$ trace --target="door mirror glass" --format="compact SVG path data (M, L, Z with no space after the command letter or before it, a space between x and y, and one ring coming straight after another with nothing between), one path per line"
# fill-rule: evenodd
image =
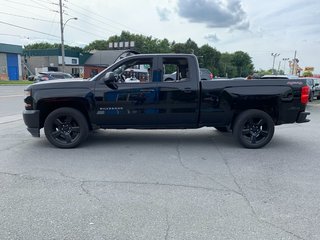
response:
M112 89L114 90L119 88L118 87L116 83L116 81L117 81L115 76L113 72L107 72L104 77L103 80L106 85L107 86Z

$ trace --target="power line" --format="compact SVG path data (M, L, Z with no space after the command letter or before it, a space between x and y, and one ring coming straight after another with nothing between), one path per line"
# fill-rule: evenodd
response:
M142 33L138 30L134 29L131 27L125 25L121 23L115 21L111 19L107 18L104 16L100 15L95 12L89 10L81 7L71 2L70 1L71 5L72 5L82 10L87 12L91 12L92 14L91 16L87 15L85 15L91 19L95 18L92 16L98 16L103 19L109 21L113 23L111 26L110 23L103 22L100 20L96 18L95 19L100 22L104 24L106 24L118 29L123 30L123 28L118 27L114 26L115 23L116 24L125 27L126 29L130 29L140 33ZM71 9L71 10L77 12L73 9ZM84 15L86 14L81 13Z
M54 37L59 38L58 36L54 35L39 31L27 28L12 24L6 22L0 21L0 23L11 26L22 29L30 31L35 32L46 35Z
M4 14L6 15L13 16L17 17L30 19L40 21L49 22L51 23L52 21L44 19L37 18L25 16L13 14L7 13L5 12L1 12L0 10L0 14ZM59 23L57 22L56 22L54 23Z
M98 30L100 32L101 32L102 28L101 26L97 26L97 25L90 22L84 22L87 24L92 26ZM117 32L115 32L115 31L104 28L102 29L105 30L105 31L117 34Z
M70 27L74 29L78 30L82 32L88 33L99 37L102 38L104 38L104 35L103 37L100 35L98 35L95 33L90 32L82 29L74 26L72 25L67 25Z
M29 38L29 37L21 35L11 34L0 33L0 35L5 36L10 36L22 38Z
M48 6L43 5L43 1L39 1L41 2L34 0L29 0L39 5L39 6L43 6L41 7L47 8Z
M81 15L85 16L85 17L90 19L96 21L105 25L109 25L110 27L117 28L120 30L124 30L121 28L119 28L108 23L102 21L89 15L82 13L73 9L71 9L72 11ZM106 30L110 32L116 33L117 32L110 30ZM90 25L94 25L94 26L96 25L92 24Z
M35 8L41 9L42 10L46 10L55 12L59 12L56 10L50 9L46 7L44 7L36 6L20 2L18 2L11 0L6 0L7 3L11 3L18 4L21 6L21 5L24 6Z

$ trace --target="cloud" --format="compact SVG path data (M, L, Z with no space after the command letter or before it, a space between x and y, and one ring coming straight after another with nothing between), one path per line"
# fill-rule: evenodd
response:
M171 11L169 9L165 8L161 8L157 7L156 10L160 18L160 21L169 21L169 16L171 13Z
M240 0L223 0L225 1L217 0L178 0L178 4L177 9L180 16L187 19L191 22L200 23L204 23L210 28L231 28L241 30L245 30L249 28L249 23L247 20L247 16L242 7Z
M219 42L220 39L218 38L216 34L208 34L210 35L206 35L204 38L210 42L215 42L213 43L218 42Z

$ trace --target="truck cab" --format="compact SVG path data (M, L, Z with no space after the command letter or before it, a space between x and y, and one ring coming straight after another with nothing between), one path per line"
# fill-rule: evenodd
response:
M189 127L196 127L198 121L199 111L199 71L195 63L197 61L194 55L187 55L145 55L142 57L139 55L120 60L95 79L96 83L94 94L95 96L97 112L95 122L104 127L135 127L150 128L154 127L171 128L177 128L178 126ZM148 74L137 76L128 76L128 69L144 69L148 69ZM176 71L175 78L168 81L165 77L166 73ZM106 73L111 74L114 80L106 79ZM132 70L132 74L137 73ZM130 77L135 80L130 81Z

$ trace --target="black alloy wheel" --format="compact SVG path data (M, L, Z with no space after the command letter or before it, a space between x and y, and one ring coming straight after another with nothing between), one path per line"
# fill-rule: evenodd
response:
M79 111L75 109L71 108L58 108L49 114L45 121L44 126L44 130L46 137L50 143L57 147L62 148L73 148L77 146L83 142L87 138L89 131L88 124L83 114Z
M255 149L260 148L264 146L270 142L274 134L274 123L270 115L263 111L254 109L250 109L243 112L236 118L233 129L233 134L237 141L242 145L247 148Z

